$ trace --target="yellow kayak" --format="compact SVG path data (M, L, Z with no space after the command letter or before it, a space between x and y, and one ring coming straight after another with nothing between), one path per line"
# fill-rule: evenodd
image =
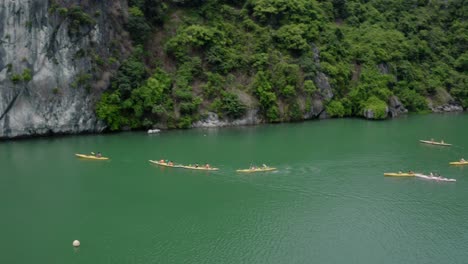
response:
M246 173L261 172L275 171L276 169L277 168L268 167L267 168L263 168L247 169L241 169L235 170L238 172Z
M446 146L450 146L453 144L450 144L442 142L438 142L427 140L418 140L422 143L435 145Z
M402 177L410 177L415 176L415 173L384 173L384 176Z
M464 161L464 162L459 161L457 162L451 162L448 164L453 165L468 165L468 161Z
M169 165L168 163L162 162L151 160L148 161L151 162L151 163L159 165L159 166L168 167L180 168L183 166L179 165Z
M86 159L99 160L107 160L110 158L106 157L97 157L93 155L77 154L75 154L77 157Z
M199 167L191 166L180 166L180 168L195 170L199 170L212 171L216 171L220 169L218 168L207 168L203 166L197 166Z

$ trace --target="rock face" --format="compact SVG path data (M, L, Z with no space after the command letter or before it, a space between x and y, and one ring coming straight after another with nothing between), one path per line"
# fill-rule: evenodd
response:
M389 99L389 110L388 112L389 116L394 118L395 117L399 116L399 115L407 113L408 111L400 101L398 97L396 96L391 96Z
M325 111L325 106L324 101L328 101L332 99L334 95L328 77L324 73L319 71L315 77L314 82L319 92L312 99L312 103L310 109L306 109L305 113L303 117L305 119L317 118L318 116L320 119L329 117ZM313 49L313 59L317 66L320 66L320 50L314 44Z
M234 120L221 120L217 114L212 112L208 112L206 118L196 122L191 126L195 128L206 127L217 127L234 126L249 125L253 125L258 124L264 122L259 118L258 111L259 110L255 110L251 109L253 110L248 110L246 114L243 118Z
M449 103L449 104L442 105L434 107L430 105L431 110L436 113L449 112L461 112L463 111L463 107L457 104L453 103Z
M84 12L88 14L91 22L83 21L79 25L71 13L60 13L53 9L48 0L23 1L17 0L0 0L0 138L7 138L55 133L99 132L105 128L104 124L98 121L94 114L95 103L103 88L108 86L111 67L102 66L102 58L110 57L109 43L114 39L119 39L120 29L125 15L122 10L126 10L126 1L88 1L84 4L79 1L53 2L60 7L68 7L69 12L76 3L80 2ZM116 47L120 54L125 53L122 40Z
M378 119L375 116L375 114L373 110L371 109L365 109L364 108L363 113L364 118L369 119ZM389 110L387 106L386 115L381 119L386 119L388 116Z

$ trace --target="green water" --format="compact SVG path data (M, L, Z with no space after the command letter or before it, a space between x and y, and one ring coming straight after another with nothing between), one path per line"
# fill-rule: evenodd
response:
M468 167L450 167L447 162L468 156L468 115L454 115L417 115L381 122L348 119L236 128L161 132L158 136L141 133L127 133L93 136L80 136L0 142L0 263L468 263ZM166 158L185 164L209 162L221 170L217 172L190 171L152 166L147 160ZM437 182L415 178L383 178L383 172L408 170L437 172L458 182ZM234 170L262 163L277 167L278 172L244 175ZM87 153L100 150L111 161L91 161L74 158L74 153ZM420 144L418 139L442 139L455 145L446 148ZM77 250L72 247L73 239L79 239L83 245Z

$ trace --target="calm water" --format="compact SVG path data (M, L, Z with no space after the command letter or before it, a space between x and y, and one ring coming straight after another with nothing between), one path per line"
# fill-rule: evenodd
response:
M38 139L0 143L0 263L295 263L468 263L468 167L450 167L447 162L468 156L468 115L459 115L419 115L381 122L348 119L252 127L164 132L160 134L130 133ZM208 162L221 169L217 172L189 171L150 165L147 160L166 158L182 163ZM446 177L458 179L455 183L430 181L416 178L386 178L382 173L409 169L425 172L437 172ZM244 175L236 173L235 169L263 163L278 167L279 172ZM89 161L75 158L73 153L87 153L100 150L111 161ZM418 139L443 139L455 146L447 148L419 144ZM72 247L73 239L79 239L83 245L77 250Z

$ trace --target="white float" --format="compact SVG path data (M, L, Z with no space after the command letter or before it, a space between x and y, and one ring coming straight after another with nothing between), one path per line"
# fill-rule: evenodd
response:
M80 245L80 241L78 240L74 240L73 243L74 248L75 247L79 247Z

